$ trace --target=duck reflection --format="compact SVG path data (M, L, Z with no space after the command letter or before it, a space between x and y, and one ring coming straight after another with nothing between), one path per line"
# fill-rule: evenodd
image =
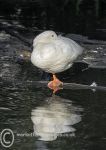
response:
M71 101L66 99L64 99L58 96L54 95L51 97L47 98L46 103L44 106L37 107L36 109L32 110L31 117L32 121L34 125L34 132L36 136L39 136L39 140L47 141L51 141L55 140L58 136L64 136L64 134L72 133L74 134L76 130L73 126L75 124L80 122L81 120L81 116L79 113L79 111L82 111L82 108L74 106L73 106Z

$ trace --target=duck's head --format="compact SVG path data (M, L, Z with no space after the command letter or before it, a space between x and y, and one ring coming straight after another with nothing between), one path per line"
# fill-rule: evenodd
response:
M35 37L35 39L33 41L33 47L37 45L35 44L42 43L48 43L56 39L57 39L57 34L53 31L46 31L42 33Z

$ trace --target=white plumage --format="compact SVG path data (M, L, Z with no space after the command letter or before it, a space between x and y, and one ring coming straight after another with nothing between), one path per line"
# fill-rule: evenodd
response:
M74 41L68 38L61 36L57 36L55 32L53 31L46 31L40 34L34 39L33 44L33 51L31 55L31 62L37 67L42 69L47 72L53 73L53 74L64 71L71 67L73 63L74 59L75 61L77 57L82 54L83 48Z

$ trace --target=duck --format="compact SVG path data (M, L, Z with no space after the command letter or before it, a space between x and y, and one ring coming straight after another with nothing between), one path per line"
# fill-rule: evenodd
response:
M63 82L59 80L56 76L56 73L59 73L64 71L70 68L79 55L81 55L83 51L83 47L81 46L71 39L60 35L57 35L54 31L48 30L49 31L45 31L36 36L33 41L33 50L31 54L31 61L33 65L41 69L46 72L51 73L53 76L53 80L52 80L48 83L48 87L54 90L54 92L57 91L58 87L62 86L63 84Z

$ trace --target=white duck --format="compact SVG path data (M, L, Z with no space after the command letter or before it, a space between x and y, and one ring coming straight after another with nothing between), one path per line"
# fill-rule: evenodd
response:
M48 84L49 87L53 89L53 87L58 87L63 84L55 75L55 73L61 72L66 70L70 68L72 66L73 62L78 56L82 54L83 48L74 41L68 38L61 36L57 36L57 34L53 31L46 31L36 36L36 37L33 42L33 51L31 55L31 61L36 67L40 68L46 72L52 73L53 75L53 81L50 81Z

